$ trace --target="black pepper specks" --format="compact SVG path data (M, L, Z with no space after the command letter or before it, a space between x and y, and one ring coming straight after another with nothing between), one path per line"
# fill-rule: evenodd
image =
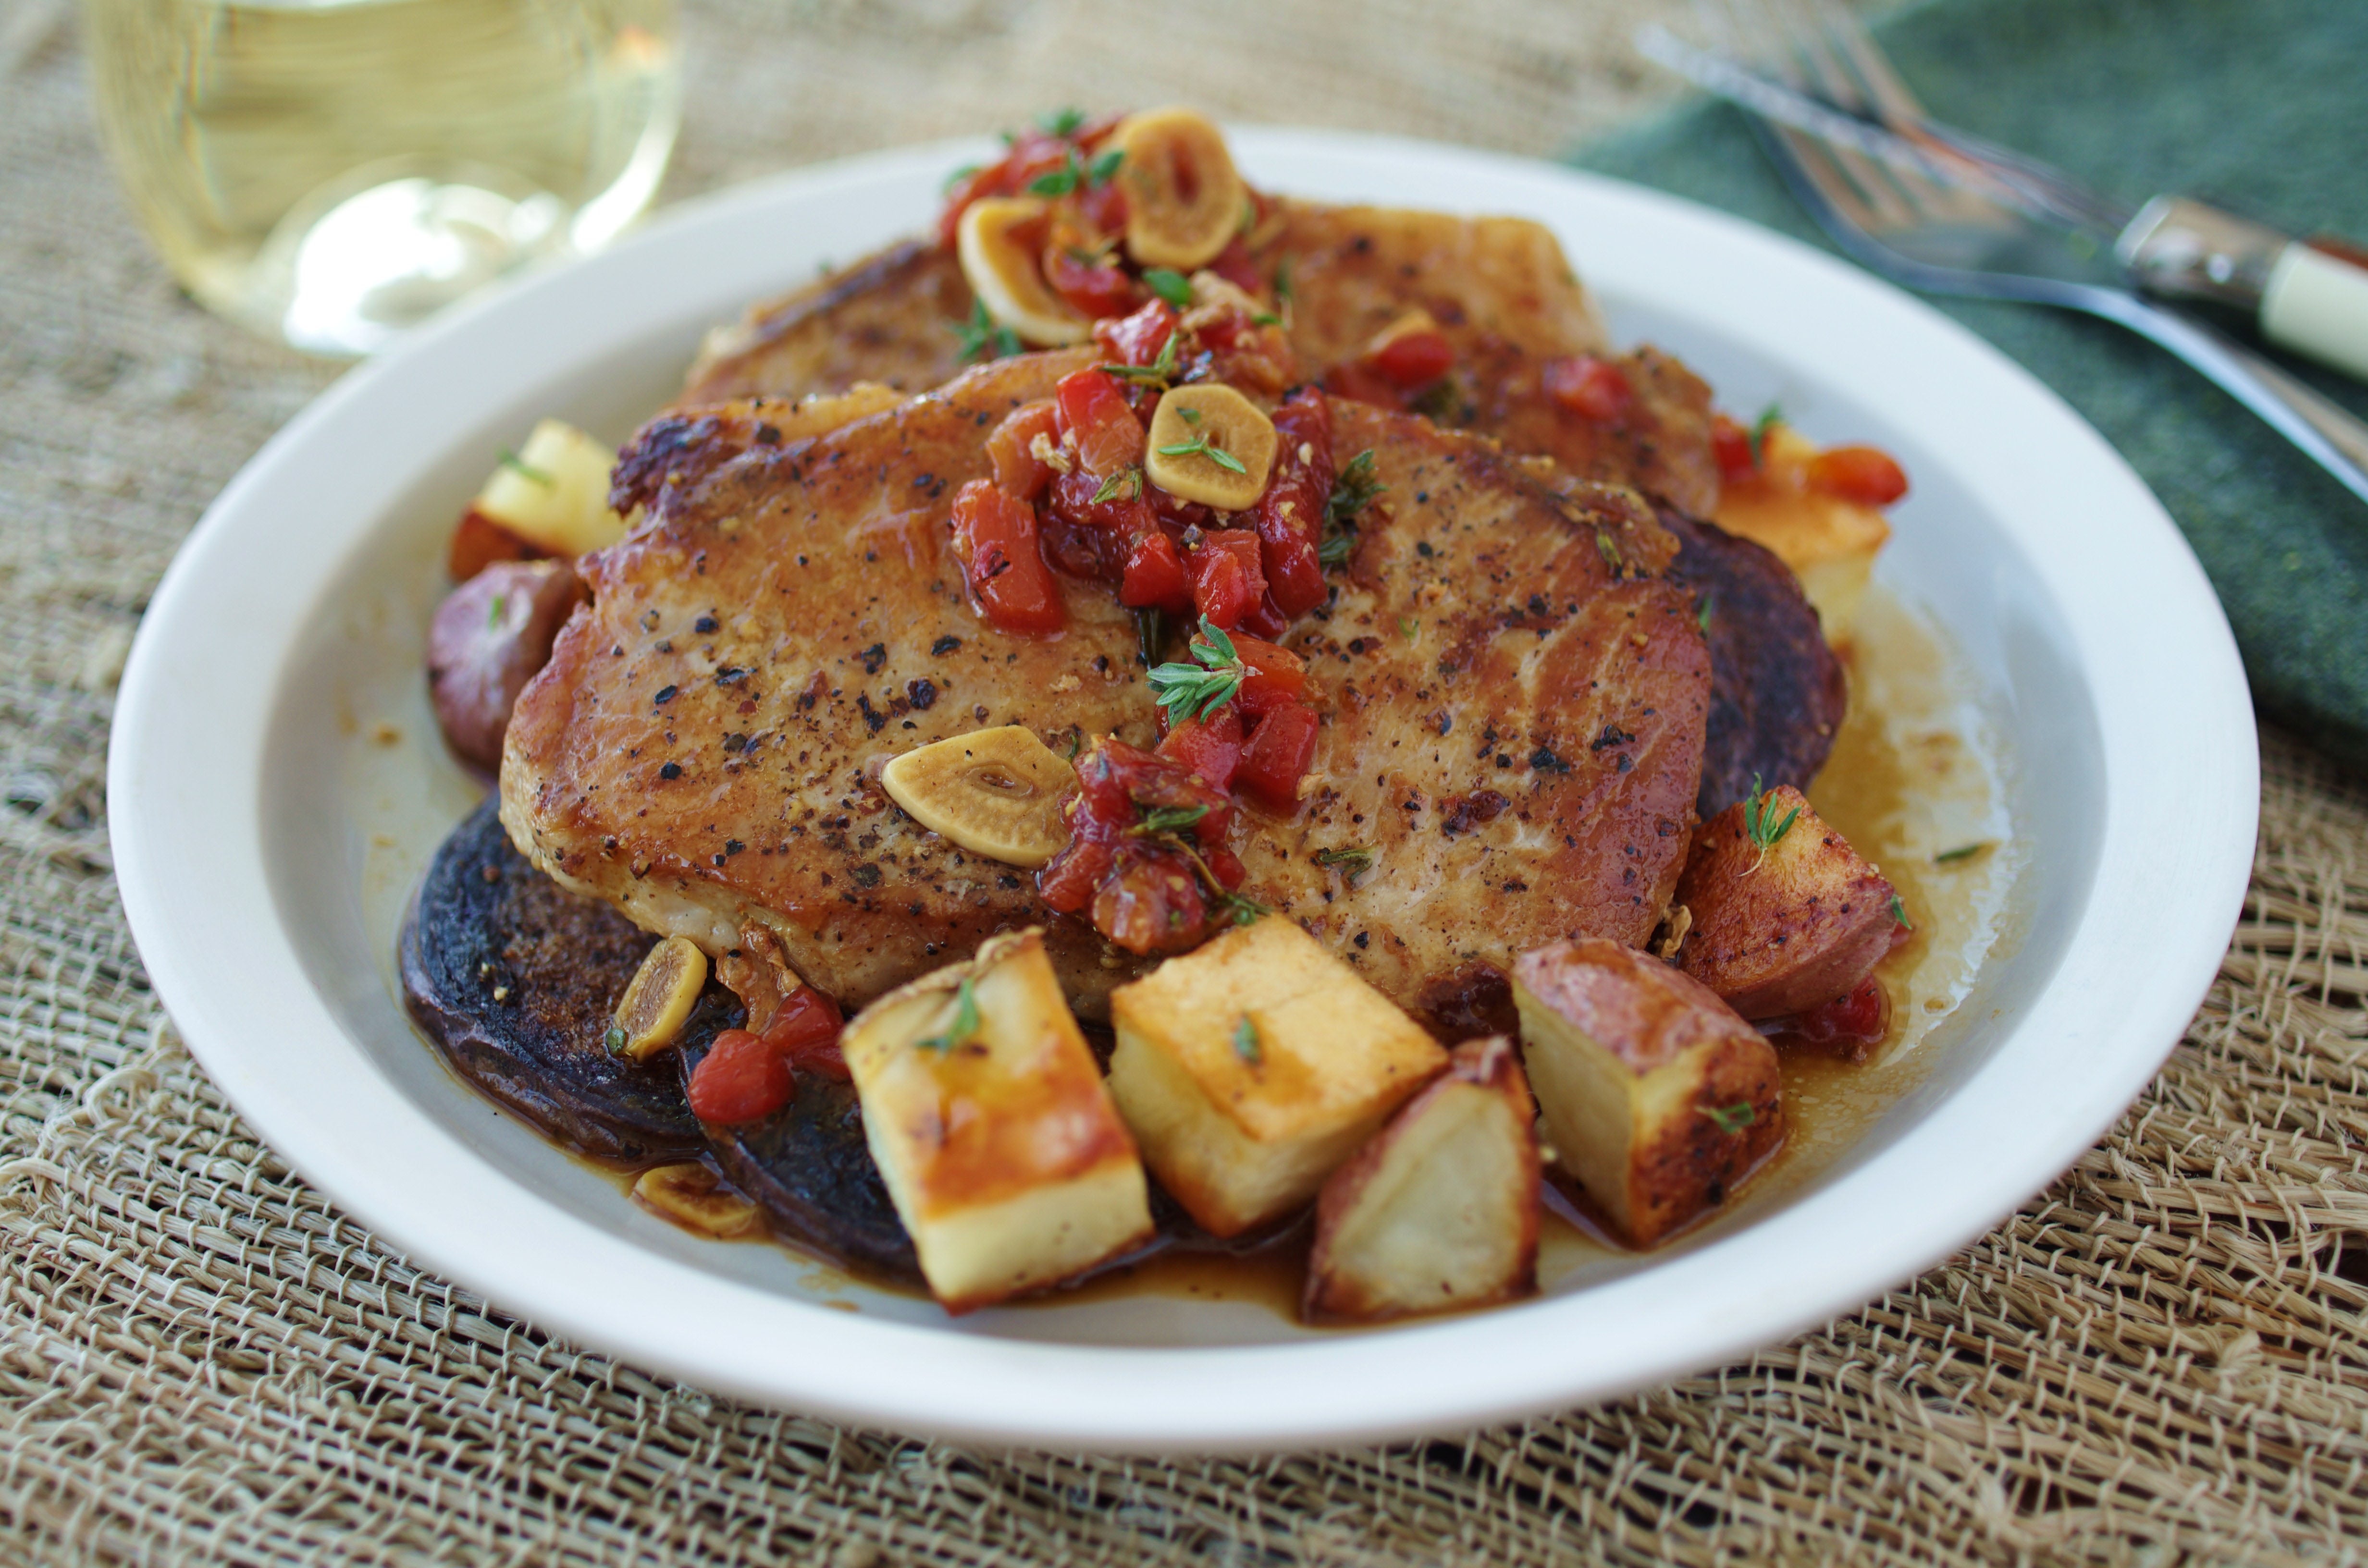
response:
M720 629L720 624L716 618L711 615L703 615L696 619L694 625L695 631L700 634L712 634Z
M678 778L683 770L678 764L669 761L662 766L659 770L659 778L669 780Z
M907 697L914 710L927 710L934 705L938 696L938 689L932 682L925 678L918 678L908 683L906 688Z
M860 652L860 659L867 674L877 674L884 665L887 656L883 643L875 643Z
M929 651L932 656L942 656L959 650L962 645L962 640L958 637L947 635L939 638L932 644Z
M1531 767L1539 773L1565 774L1571 770L1571 764L1555 754L1546 746L1541 745L1533 751L1529 759Z
M668 702L677 695L678 687L675 685L670 684L660 688L654 696L654 706L662 706Z
M851 873L854 881L860 886L869 889L877 887L882 880L882 872L876 865L867 863L856 866Z

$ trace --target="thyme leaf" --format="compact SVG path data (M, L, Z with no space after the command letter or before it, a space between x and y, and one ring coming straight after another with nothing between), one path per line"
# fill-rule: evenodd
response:
M1140 469L1129 467L1106 478L1091 498L1091 504L1099 504L1123 494L1125 499L1133 499L1141 495L1142 477Z
M548 489L556 486L555 477L543 469L526 463L516 451L505 448L498 456L499 466L512 470L525 478Z
M961 981L957 992L954 1016L949 1027L939 1034L925 1038L917 1042L917 1049L947 1052L969 1040L977 1033L981 1024L981 1017L975 998L973 979L966 977Z
M1248 672L1229 635L1204 616L1199 632L1187 648L1198 664L1173 662L1153 667L1148 677L1156 700L1168 710L1171 724L1188 718L1202 718L1235 695Z
M1145 808L1141 822L1126 830L1127 835L1141 837L1170 835L1192 826L1207 816L1211 807L1203 805Z
M1059 138L1068 138L1083 126L1086 117L1084 111L1073 107L1064 107L1049 111L1038 118L1037 124L1047 135Z
M1142 280L1156 295L1175 309L1181 310L1189 305L1191 296L1190 282L1180 273L1167 268L1153 268L1143 272Z
M1933 860L1936 865L1952 864L1968 859L1989 846L1986 842L1975 842L1934 855Z
M1255 1066L1262 1064L1262 1051L1259 1034L1254 1020L1246 1013L1242 1017L1232 1037L1232 1045L1236 1055L1247 1063Z
M1125 155L1122 148L1111 148L1097 155L1087 166L1087 180L1090 186L1098 188L1108 184L1121 165Z
M994 320L982 301L974 301L970 319L949 324L961 340L960 360L966 363L973 359L992 359L1016 356L1022 351L1019 338L1012 329Z
M1327 498L1326 517L1331 522L1343 525L1349 523L1388 487L1379 482L1375 475L1376 460L1373 450L1369 449L1357 454L1338 472L1331 495Z
M1709 632L1716 596L1706 594L1700 602L1696 618L1699 630L1705 635Z
M1748 446L1754 470L1764 467L1764 449L1766 437L1772 427L1783 420L1780 403L1770 401L1756 418L1748 432Z
M1221 449L1211 445L1205 434L1187 442L1171 444L1155 449L1158 455L1169 457L1202 456L1222 468L1237 474L1247 474L1247 469L1240 460Z
M1695 1110L1712 1119L1721 1131L1731 1135L1737 1134L1753 1124L1756 1119L1756 1109L1749 1101L1725 1107L1696 1106Z
M1364 846L1353 846L1345 848L1329 848L1318 851L1314 858L1317 864L1339 869L1345 880L1353 887L1357 879L1371 869L1375 858L1374 850Z
M1120 379L1163 386L1171 381L1176 374L1178 334L1172 331L1151 366L1113 363L1104 363L1094 367L1100 371Z
M1901 897L1896 893L1891 896L1889 909L1897 927L1913 932L1915 928L1907 916Z
M1745 824L1749 839L1759 851L1752 869L1756 870L1765 860L1770 850L1785 836L1800 815L1801 807L1794 807L1779 821L1770 803L1774 790L1763 790L1760 775L1755 773L1751 790L1745 801Z

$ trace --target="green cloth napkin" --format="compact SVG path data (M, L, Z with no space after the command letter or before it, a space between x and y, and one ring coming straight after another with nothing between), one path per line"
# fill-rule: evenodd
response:
M2197 196L2298 233L2368 236L2368 3L2339 0L1934 0L1887 18L1873 30L1934 117L2043 158L2133 205L2162 191ZM2368 767L2368 507L2212 384L2135 334L2081 314L2026 305L1933 297L1931 302L2036 372L2112 442L2164 503L2214 581L2245 660L2258 709L2355 767ZM1700 99L1579 152L1578 165L1676 193L1832 248L1780 183L1737 112ZM2368 415L2368 387L2283 355L2300 375L2358 414Z

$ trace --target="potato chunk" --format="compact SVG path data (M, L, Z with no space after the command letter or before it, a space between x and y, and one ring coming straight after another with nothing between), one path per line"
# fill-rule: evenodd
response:
M1147 1240L1152 1232L1143 1165L1055 980L1037 928L991 937L970 962L950 966L882 996L849 1023L841 1044L864 1114L867 1141L934 1295L951 1312L964 1312L1058 1282Z
M1637 1246L1648 1246L1724 1201L1782 1139L1780 1067L1772 1046L1707 989L1659 960L1610 940L1585 937L1521 954L1513 976L1530 1075L1560 1162Z
M1446 1073L1417 1095L1324 1185L1317 1201L1317 1233L1303 1299L1308 1320L1374 1320L1502 1301L1534 1290L1541 1169L1533 1128L1536 1110L1512 1040L1500 1035L1456 1046Z
M1111 994L1111 1015L1117 1036L1109 1085L1154 1175L1204 1229L1216 1236L1233 1236L1287 1213L1313 1197L1329 1173L1445 1064L1445 1052L1426 1032L1292 921L1271 915L1246 928L1237 927Z
M1800 1013L1850 992L1886 953L1897 925L1892 885L1816 815L1798 790L1785 785L1764 792L1757 807L1765 835L1791 819L1791 824L1764 850L1749 830L1753 801L1739 801L1705 824L1699 834L1675 897L1691 915L1691 927L1679 956L1679 965L1746 1018L1761 1019Z
M568 559L616 541L624 534L624 522L609 506L610 471L617 454L585 432L552 418L538 422L518 454L507 457L489 477L470 508L537 549Z

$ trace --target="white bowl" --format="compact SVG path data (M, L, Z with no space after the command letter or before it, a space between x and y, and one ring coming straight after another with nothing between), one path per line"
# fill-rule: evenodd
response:
M820 167L689 205L617 249L472 306L342 381L277 436L216 501L172 566L142 627L121 692L108 775L112 835L126 909L158 993L194 1052L245 1118L299 1172L393 1245L535 1324L656 1371L764 1403L922 1433L1080 1450L1266 1449L1445 1431L1606 1397L1732 1358L1858 1305L1980 1233L2074 1160L2150 1078L2214 975L2248 881L2259 790L2251 707L2226 622L2191 553L2151 495L2099 437L2032 377L1932 310L1821 254L1668 197L1542 165L1385 139L1247 131L1235 145L1261 187L1314 197L1535 216L1554 227L1625 338L1646 335L1683 354L1742 409L1777 394L1810 433L1879 442L1916 476L1882 575L1957 643L2008 757L2021 940L1988 959L1965 1006L1925 1043L1930 1070L1816 1181L1679 1247L1503 1311L1367 1334L1307 1335L1258 1308L1149 1297L946 1319L928 1303L856 1289L777 1248L700 1243L624 1201L614 1177L564 1155L460 1085L410 1027L390 976L393 914L432 846L474 796L437 742L417 670L446 530L501 449L545 414L618 437L672 391L702 331L757 298L925 224L944 173L980 149L945 145Z

